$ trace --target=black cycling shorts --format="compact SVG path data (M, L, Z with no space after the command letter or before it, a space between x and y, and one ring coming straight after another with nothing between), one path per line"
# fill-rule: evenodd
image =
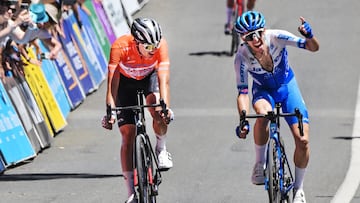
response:
M138 80L126 77L120 74L120 80L117 100L116 105L120 107L123 106L128 106L137 105L137 92L140 90L144 92L145 97L150 94L159 92L159 87L157 73L155 70L150 75L145 78L141 80ZM119 127L125 124L135 124L135 117L133 110L122 110L117 113L117 119Z

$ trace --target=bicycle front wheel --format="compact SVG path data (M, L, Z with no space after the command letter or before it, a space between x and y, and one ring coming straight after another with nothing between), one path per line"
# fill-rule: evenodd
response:
M279 157L278 149L276 146L276 142L273 138L269 140L268 159L268 164L266 169L267 185L268 194L270 203L277 203L281 202L280 180L279 174L281 161L281 157Z
M136 163L138 182L138 186L139 202L142 203L155 203L156 201L156 197L151 195L151 187L153 174L153 170L151 154L149 152L145 143L146 141L144 135L141 134L136 136Z

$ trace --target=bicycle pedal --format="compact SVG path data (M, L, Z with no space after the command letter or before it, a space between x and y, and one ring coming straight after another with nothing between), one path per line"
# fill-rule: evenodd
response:
M163 172L167 171L171 168L158 168L158 171Z

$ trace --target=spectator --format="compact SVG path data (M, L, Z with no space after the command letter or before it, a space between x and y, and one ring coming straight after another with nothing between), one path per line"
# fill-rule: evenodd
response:
M30 42L36 47L37 47L35 40L40 39L47 47L50 51L49 55L49 59L55 59L57 55L61 50L61 45L59 41L50 34L48 28L52 25L48 23L49 21L49 17L46 13L44 4L38 3L40 4L30 4L30 11L32 18L32 22L23 29L25 30L17 29L14 30L15 34L12 37L14 41L21 45L21 51L26 60L35 64L39 65L39 61L30 58L24 48L24 45ZM37 48L37 54L40 54L42 52Z

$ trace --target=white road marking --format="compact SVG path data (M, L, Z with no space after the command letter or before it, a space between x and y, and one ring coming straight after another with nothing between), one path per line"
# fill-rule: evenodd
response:
M357 103L356 105L354 121L352 137L351 150L351 158L349 167L345 178L342 184L339 188L331 202L332 203L350 203L353 198L355 194L360 183L360 83L359 83L357 99Z

